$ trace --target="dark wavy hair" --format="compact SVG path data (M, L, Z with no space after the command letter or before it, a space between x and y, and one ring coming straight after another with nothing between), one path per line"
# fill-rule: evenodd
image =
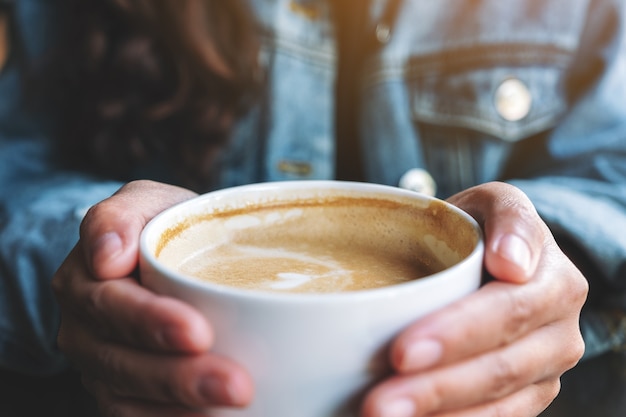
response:
M61 153L69 166L113 178L125 180L131 179L136 166L157 161L166 164L180 184L199 190L208 187L214 174L212 161L219 149L228 139L233 124L249 107L259 93L259 69L257 65L257 31L247 8L240 0L65 0L64 13L65 23L59 50L55 52L46 72L48 94L57 116L55 131Z

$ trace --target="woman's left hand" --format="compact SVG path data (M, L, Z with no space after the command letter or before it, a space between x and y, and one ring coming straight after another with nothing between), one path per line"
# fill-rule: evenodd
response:
M416 322L395 339L390 349L390 361L395 373L370 391L364 401L362 413L363 417L416 417L420 416L455 417L500 416L530 417L539 415L553 400L559 392L561 375L575 365L583 354L584 344L579 327L579 316L588 292L588 282L562 251L526 196L515 187L501 183L489 183L469 189L452 197L448 200L471 214L482 226L485 236L485 268L494 279L469 296Z

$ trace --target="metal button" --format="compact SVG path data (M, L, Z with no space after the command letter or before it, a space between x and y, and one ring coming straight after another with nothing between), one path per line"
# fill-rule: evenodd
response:
M319 19L321 14L319 6L310 2L305 1L305 2L295 0L291 0L289 4L290 10L294 13L302 16L310 20L315 20Z
M501 83L496 90L494 99L496 109L499 115L506 120L511 122L518 121L526 117L530 112L533 99L528 87L520 80L515 78L510 78Z
M285 174L293 175L297 176L304 177L311 175L313 169L312 165L308 162L304 161L280 160L277 167L279 171Z
M378 23L375 30L376 35L376 39L381 43L383 44L388 43L391 38L391 29L389 25L382 23Z
M436 184L433 178L426 170L419 168L414 168L409 170L400 178L399 187L405 189L431 196L435 196L436 192Z

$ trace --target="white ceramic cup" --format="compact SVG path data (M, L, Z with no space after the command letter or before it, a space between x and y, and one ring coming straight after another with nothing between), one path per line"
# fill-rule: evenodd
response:
M458 233L471 234L473 241L470 255L459 257L455 247L455 238L437 236L437 230L427 231L420 243L448 266L442 271L410 282L369 290L323 294L288 294L241 289L208 283L182 274L170 267L164 266L155 255L171 228L194 227L191 219L230 209L258 205L269 201L317 198L328 193L365 196L402 201L423 209L423 216L433 216L432 197L388 186L338 181L291 181L248 185L208 193L170 208L156 217L145 228L140 239L140 267L142 284L156 292L179 298L193 305L207 317L216 334L213 350L231 358L245 367L255 380L255 398L249 407L239 410L220 409L212 411L211 416L264 417L340 417L357 415L360 400L365 390L389 373L386 351L389 342L411 322L476 290L480 286L484 247L480 228L468 214L443 201L446 216L454 217ZM368 219L362 219L363 228L368 227ZM391 214L386 221L394 222Z

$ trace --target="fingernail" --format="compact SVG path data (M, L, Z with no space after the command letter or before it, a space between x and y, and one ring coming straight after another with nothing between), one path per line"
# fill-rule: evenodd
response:
M414 402L408 399L404 398L398 398L389 401L385 403L381 410L380 417L413 417L416 412L416 408Z
M199 387L199 391L202 396L207 402L209 404L227 406L235 406L245 404L245 398L242 396L239 384L234 380L230 378L214 376L206 376L200 382Z
M121 252L123 248L122 241L119 235L114 232L107 232L98 238L94 243L91 249L92 251L93 261L106 261L110 259Z
M404 356L402 359L400 366L402 371L413 371L425 369L436 364L441 359L443 352L443 348L441 344L434 340L422 340L411 343L407 348Z
M508 260L519 266L519 267L525 271L529 270L531 265L531 253L528 245L525 240L514 234L507 234L502 236L498 242L496 248L497 253L503 258Z

